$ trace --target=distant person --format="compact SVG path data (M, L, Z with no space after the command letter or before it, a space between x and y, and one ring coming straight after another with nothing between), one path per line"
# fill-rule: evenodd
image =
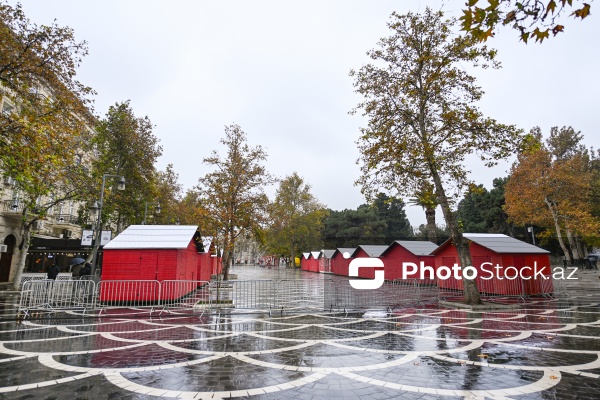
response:
M81 268L79 272L79 276L80 278L82 277L91 275L91 264L89 263L85 263L85 265Z
M48 272L47 278L51 280L56 280L57 277L60 271L60 269L56 263L53 263L49 269Z

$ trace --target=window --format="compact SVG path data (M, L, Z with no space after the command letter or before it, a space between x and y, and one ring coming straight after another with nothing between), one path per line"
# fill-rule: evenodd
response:
M2 103L1 112L6 115L13 113L15 111L15 107L8 101L9 100L3 99Z

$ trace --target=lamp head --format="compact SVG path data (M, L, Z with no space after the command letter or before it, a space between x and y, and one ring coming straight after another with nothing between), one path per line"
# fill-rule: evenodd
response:
M99 205L98 201L95 201L90 208L90 210L92 217L96 217L97 216L100 209L100 203Z

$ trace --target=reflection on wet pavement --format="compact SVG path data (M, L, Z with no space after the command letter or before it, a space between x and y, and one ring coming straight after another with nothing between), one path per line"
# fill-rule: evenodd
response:
M186 398L305 399L337 398L354 399L600 399L600 292L587 289L565 298L525 303L520 308L511 310L474 310L446 307L407 308L390 313L374 310L351 314L315 313L298 314L228 313L203 316L173 313L151 318L106 317L88 318L57 314L50 319L33 319L17 322L6 313L0 323L0 399L53 399L57 398L114 399ZM251 269L238 272L242 279L322 279L323 274ZM14 310L14 299L1 298L5 310Z

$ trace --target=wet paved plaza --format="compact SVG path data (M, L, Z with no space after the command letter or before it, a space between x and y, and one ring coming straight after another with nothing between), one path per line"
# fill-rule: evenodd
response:
M397 310L392 314L377 310L353 314L313 313L234 313L215 315L173 313L140 318L138 310L117 310L102 318L83 318L78 314L56 313L53 318L16 320L15 296L1 296L0 347L0 399L157 399L162 398L329 399L600 399L600 282L597 272L579 272L579 281L570 283L568 298L530 301L513 310L469 310L449 306L435 305ZM238 268L239 279L323 278L321 274Z

